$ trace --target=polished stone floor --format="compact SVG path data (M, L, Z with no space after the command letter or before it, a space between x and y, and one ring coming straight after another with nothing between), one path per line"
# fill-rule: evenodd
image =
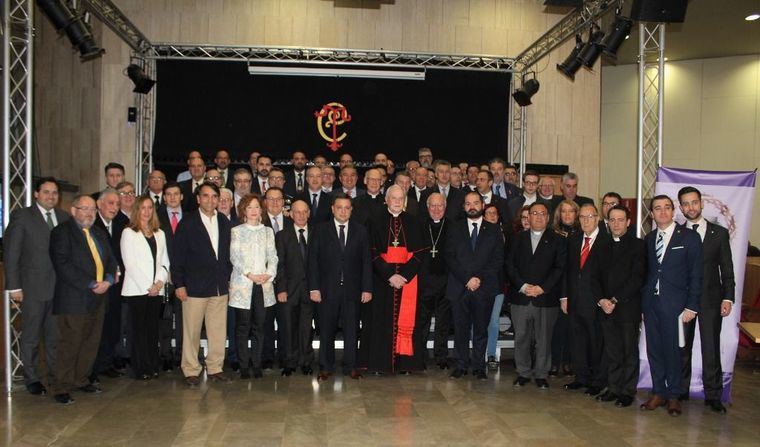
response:
M13 446L42 445L68 446L106 445L113 446L323 446L425 445L552 446L595 445L615 447L629 445L664 446L760 446L760 374L754 374L751 365L738 363L733 393L734 401L725 417L708 412L701 401L687 402L680 418L669 417L664 410L644 414L635 406L623 409L597 402L578 393L565 391L560 386L570 379L552 379L550 391L540 391L533 385L513 390L514 369L505 362L500 373L490 375L488 381L478 382L470 376L459 380L449 380L447 373L437 370L418 375L398 377L369 377L357 382L340 376L318 385L314 378L298 375L283 379L276 370L255 381L236 381L230 384L204 383L197 389L187 389L177 372L144 383L125 378L102 380L103 393L98 395L75 394L76 404L61 407L49 397L34 397L20 387L0 412L0 443ZM637 401L644 401L646 393L640 392Z

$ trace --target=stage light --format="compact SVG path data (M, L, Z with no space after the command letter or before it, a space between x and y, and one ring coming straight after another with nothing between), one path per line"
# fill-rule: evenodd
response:
M512 95L515 101L522 107L527 106L532 104L531 99L539 90L540 86L539 82L534 78L527 80L523 80L522 86L517 90ZM532 74L535 76L535 73Z
M97 46L95 42L90 28L80 15L76 15L60 0L37 0L38 6L48 18L59 33L65 32L72 45L78 49L81 61L88 61L102 56L105 50Z
M322 62L316 63L303 62L251 61L248 67L249 74L256 75L301 76L363 78L412 80L425 80L426 73L424 67L403 67L380 64L353 64Z
M584 45L580 34L576 34L575 38L576 40L576 45L568 57L561 63L557 65L557 69L570 79L574 81L575 75L582 65L582 62L578 59L578 55Z
M748 21L754 21L760 19L760 14L754 13L745 17L745 20Z
M591 69L601 54L602 50L601 42L605 35L605 33L599 29L597 25L593 25L590 31L589 39L580 51L578 55L578 59L586 68Z
M143 94L147 94L152 88L156 82L148 77L140 66L136 64L130 64L126 70L127 75L134 84L135 86L132 92Z
M609 58L613 59L617 59L616 53L624 41L629 37L633 22L630 18L617 15L609 33L601 42L603 54Z

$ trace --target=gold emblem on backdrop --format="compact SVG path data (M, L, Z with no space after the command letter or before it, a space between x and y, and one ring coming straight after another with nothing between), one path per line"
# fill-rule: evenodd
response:
M350 116L346 107L340 103L336 102L331 102L322 106L321 110L314 112L317 129L321 137L327 141L327 145L334 152L344 145L341 142L347 138L348 134L343 131L339 131L339 127L351 121L352 117Z

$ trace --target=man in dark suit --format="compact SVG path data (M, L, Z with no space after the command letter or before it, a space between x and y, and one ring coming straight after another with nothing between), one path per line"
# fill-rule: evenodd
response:
M92 369L98 351L107 299L105 295L115 282L117 262L111 250L107 233L93 225L97 210L95 202L90 196L80 195L74 198L71 209L72 218L55 227L50 235L50 255L56 274L56 283L53 301L53 313L56 317L59 334L55 370L54 399L65 406L74 402L69 393L75 389L88 393L99 393L100 389L89 381L88 375Z
M518 233L510 249L506 264L510 287L509 293L512 298L512 316L515 328L515 362L518 376L514 382L514 386L521 387L528 383L533 375L539 389L548 389L547 375L551 365L551 343L553 327L558 313L559 295L566 262L566 248L565 239L547 227L548 223L548 206L542 202L534 202L529 209L530 230ZM532 358L535 347L535 362Z
M451 378L459 378L467 373L468 367L472 364L473 374L479 380L487 380L485 357L488 336L487 330L494 303L495 296L500 293L500 272L504 261L503 238L499 227L484 220L482 215L484 206L481 195L476 192L466 192L463 207L467 218L453 223L447 236L445 257L449 273L447 282L446 295L451 302L455 331L455 349L457 353L457 367L451 374ZM470 334L472 334L472 357L470 357Z
M508 202L508 215L511 216L510 219L514 219L517 214L521 210L523 206L529 205L536 202L540 202L544 204L549 212L553 209L552 205L539 197L538 192L539 173L532 170L526 170L523 174L523 189L521 193Z
M627 231L630 224L629 210L623 206L617 205L608 212L611 239L608 243L594 248L595 262L591 264L591 285L594 296L603 313L602 322L604 349L608 364L607 378L608 390L595 398L599 401L606 402L614 401L617 407L627 407L631 405L636 393L639 375L639 353L638 344L641 319L641 295L640 290L646 274L646 247L644 241L638 239L632 231Z
M20 359L23 365L26 389L33 395L45 395L47 390L42 382L43 376L40 366L39 348L42 339L44 343L48 387L53 385L58 334L57 326L52 314L55 283L55 272L50 257L50 232L58 225L67 221L70 217L67 213L57 208L59 197L59 190L56 178L44 177L36 181L34 187L35 202L32 206L14 211L4 234L4 251L5 285L13 301L20 307L23 317L21 321Z
M116 358L117 348L121 340L122 330L122 310L121 285L110 288L107 295L107 301L99 349L91 377L92 382L98 382L97 374L103 374L112 378L118 377L123 374L121 360ZM100 194L96 203L98 211L93 226L102 229L108 237L109 245L118 265L118 271L116 277L117 285L124 271L124 267L121 258L121 234L130 221L120 210L120 199L118 194L115 190L107 189Z
M572 172L568 172L563 174L560 188L563 194L555 197L555 203L553 204L555 208L563 200L573 200L579 207L586 203L593 203L594 201L590 198L577 195L578 189L578 175Z
M251 192L256 193L262 196L269 187L268 180L269 173L272 168L272 158L267 155L261 155L257 158L256 165L256 174L253 179L251 190Z
M600 233L598 225L599 217L596 207L592 204L585 204L580 208L579 217L581 231L573 234L567 238L567 258L564 293L560 301L562 311L568 315L571 333L573 366L576 374L574 380L563 387L568 390L586 388L585 395L596 396L607 386L607 365L603 358L602 311L598 304L598 298L593 294L591 275L599 261L597 253L612 241L605 235Z
M163 188L166 183L166 176L161 170L155 170L149 173L148 179L147 190L143 193L149 196L153 201L156 208L163 203ZM118 191L118 184L117 189Z
M426 184L428 175L428 169L423 167L419 167L415 169L413 176L414 184L407 192L407 200L406 211L413 216L424 215L424 212L420 209L426 206L424 201L422 201L423 197L427 188Z
M650 201L650 211L657 227L645 237L648 254L648 275L642 291L642 308L646 333L647 353L653 385L651 398L640 407L644 410L652 410L667 404L668 415L677 416L681 414L681 405L678 397L685 391L682 381L681 352L679 346L679 332L684 331L680 324L691 322L700 310L700 299L702 286L703 266L702 244L698 234L694 231L677 225L673 220L674 208L672 200L666 195L657 195Z
M426 201L430 194L437 192L443 194L446 199L446 218L450 221L458 220L464 216L463 208L465 191L457 188L453 188L450 183L450 175L451 163L445 160L436 160L434 163L434 174L436 183L432 188L427 188L420 198L420 206L419 204L420 215L424 218L430 217L427 214Z
M278 256L278 268L274 286L277 296L280 319L284 324L279 326L281 346L285 353L284 358L285 364L281 375L290 376L298 365L304 375L310 375L313 371L312 366L314 355L312 344L313 337L312 326L314 305L309 298L307 287L307 272L309 232L313 227L308 224L310 211L307 202L297 199L292 205L291 212L293 226L279 232L275 237Z
M328 193L324 192L322 188L322 171L320 167L316 166L311 166L306 171L306 178L307 188L294 198L297 200L302 200L308 204L310 208L309 224L314 225L327 221L331 218L330 203L331 199Z
M598 225L601 233L604 234L609 234L609 228L608 215L610 210L616 206L622 204L622 197L618 193L614 192L608 192L602 197L601 214L602 220L601 218Z
M494 204L503 222L511 223L514 216L509 216L508 205L507 201L492 191L493 175L490 171L482 170L478 172L476 180L476 190L483 198L484 205Z
M502 159L497 157L490 160L488 164L489 170L492 174L493 178L493 182L492 187L493 193L508 202L514 198L519 196L521 192L520 188L507 178L507 174L514 172L515 176L513 180L517 180L516 174L517 172L514 166L507 166L506 162Z
M366 193L353 200L353 204L352 219L356 222L368 226L374 216L376 216L385 209L385 200L381 190L383 183L383 178L382 174L378 168L371 168L365 172L364 182L366 186Z
M214 160L216 170L219 172L221 184L225 188L232 190L234 189L233 174L231 167L230 169L231 159L229 152L225 149L221 149L216 152Z
M340 187L333 190L333 195L341 192L349 196L353 200L366 192L357 186L358 177L357 170L353 164L346 164L341 167L339 178L340 182Z
M320 348L319 356L320 364L319 381L327 380L333 373L335 366L335 337L339 324L342 328L344 344L343 365L343 372L354 380L363 377L356 368L357 334L360 304L368 302L372 299L372 266L368 233L365 227L351 220L351 199L344 194L339 193L335 195L332 207L333 220L319 224L315 229L309 249L307 278L311 301L319 304Z
M124 166L118 163L110 162L105 165L104 169L106 185L106 188L117 189L117 185L124 181L125 177L125 170ZM101 191L99 190L89 195L92 199L97 201Z
M165 305L172 306L172 319L165 319L161 321L160 336L161 357L163 361L163 371L173 370L174 366L178 366L181 359L182 347L182 323L181 302L171 293L170 302ZM181 205L183 198L179 185L175 182L170 182L165 185L163 192L164 202L158 209L157 213L161 229L165 235L167 250L171 265L173 259L175 234L184 214ZM175 347L172 351L171 338L174 338Z
M292 157L292 163L293 169L289 171L285 174L285 183L283 188L286 194L294 197L305 190L306 186L306 169L307 159L306 154L302 151L294 151Z
M193 158L188 160L188 166L191 177L189 180L178 182L183 196L183 209L188 212L192 212L198 209L198 202L195 200L197 188L205 182L205 174L206 168L205 163L202 158Z
M208 355L205 362L209 380L227 382L232 380L222 370L225 351L227 310L229 280L232 269L230 259L230 224L227 218L216 210L219 198L219 187L207 181L198 188L195 195L199 209L193 212L186 212L179 224L175 234L171 270L176 296L182 301L183 333L182 369L187 386L198 387L203 368L198 361L198 352L202 325L205 323L208 346Z
M682 350L683 384L681 399L688 398L688 392L691 376L691 358L696 325L695 320L699 322L702 359L702 375L705 397L705 404L713 411L723 414L727 411L721 402L723 387L723 377L720 352L720 339L722 319L730 314L735 297L735 284L729 234L724 227L707 221L702 215L703 204L700 190L693 187L685 187L678 192L681 211L687 220L685 226L698 234L702 240L704 267L700 311L697 317L685 326L686 344Z

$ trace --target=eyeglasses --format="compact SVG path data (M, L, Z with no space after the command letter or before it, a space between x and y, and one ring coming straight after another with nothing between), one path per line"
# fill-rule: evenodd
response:
M536 181L529 181L525 180L524 179L523 184L530 185L536 185L539 183Z
M118 195L123 197L124 196L129 196L133 197L137 195L136 194L134 191L120 191L122 192L118 192Z
M165 178L161 177L149 177L149 180L152 181L165 181Z
M579 218L582 219L592 219L598 216L597 214L590 214L588 215L579 215Z
M206 177L207 182L208 181L212 181L221 180L222 177L220 176L209 176L211 177Z
M88 207L78 206L73 207L81 211L88 212L95 212L97 208L93 207Z
M535 216L546 216L549 214L546 212L536 211L532 211L531 210L530 215Z
M617 203L619 202L603 202L603 206L613 207L619 204Z
M266 198L266 201L269 201L277 203L278 202L282 202L285 200L282 198Z

